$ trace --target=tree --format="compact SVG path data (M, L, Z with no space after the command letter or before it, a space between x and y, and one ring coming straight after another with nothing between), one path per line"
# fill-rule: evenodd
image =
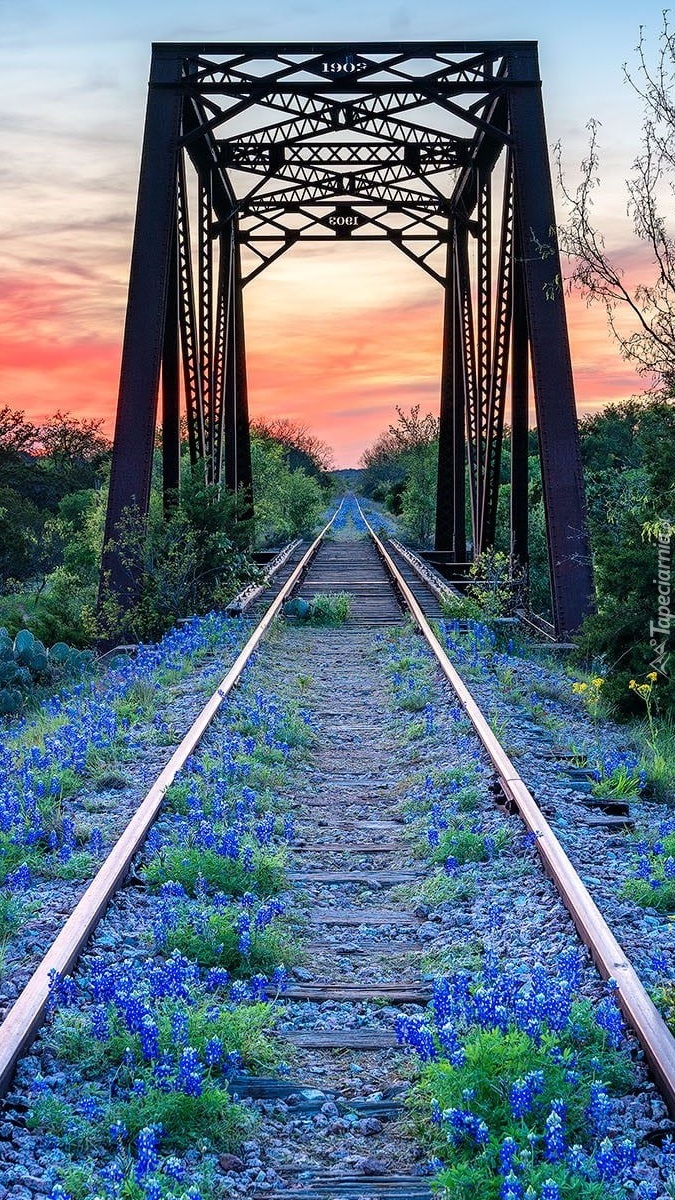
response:
M252 432L260 438L264 438L277 443L283 448L289 468L293 470L301 468L311 475L319 476L330 471L333 465L333 457L331 448L314 434L304 425L295 423L288 418L283 417L267 420L258 419L251 424Z
M604 239L593 221L594 200L600 183L599 121L589 121L590 140L588 153L581 165L581 178L576 190L570 190L564 180L558 146L558 176L570 215L560 232L561 247L571 260L570 282L590 301L603 303L609 323L623 354L644 374L654 377L671 392L675 389L675 240L666 223L664 202L675 193L675 35L664 12L655 67L650 66L642 27L637 52L637 70L633 73L624 65L625 80L643 101L642 140L627 183L627 206L636 238L653 263L653 278L632 287L626 280L625 270L607 251ZM632 316L632 328L625 332L616 319L622 311Z
M397 407L398 420L387 429L363 455L361 462L365 471L363 485L365 493L386 502L391 511L400 513L406 533L415 542L425 544L430 540L435 518L439 423L439 419L429 413L421 415L420 405L414 405L408 413Z

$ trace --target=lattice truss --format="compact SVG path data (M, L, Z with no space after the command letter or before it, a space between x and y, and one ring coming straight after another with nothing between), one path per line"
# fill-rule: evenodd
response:
M505 89L512 80L500 49L467 54L427 46L421 49L383 47L303 53L256 50L189 57L183 63L184 108L178 195L183 344L193 452L219 462L222 424L222 358L226 335L226 297L222 274L232 270L232 253L221 241L235 227L237 244L243 248L243 286L299 242L388 241L445 287L452 225L459 220L470 235L470 245L451 270L460 272L467 373L466 413L474 543L482 548L494 527L496 493L491 484L498 469L507 370L513 236L512 175L509 164ZM191 276L186 161L198 168L198 301L196 305ZM492 203L494 165L505 149L503 201ZM495 244L498 264L493 280L492 262ZM501 241L496 237L499 215L502 208Z
M130 503L148 513L158 401L161 392L164 493L168 508L180 484L180 412L184 393L192 461L204 465L205 477L251 503L252 485L242 290L297 243L388 242L440 284L444 304L436 547L458 565L494 544L503 432L509 391L511 554L522 573L528 560L528 392L531 373L536 408L554 620L558 632L575 629L591 601L592 581L580 450L536 46L530 42L443 43L295 44L158 44L153 48L105 538L113 541ZM123 604L127 604L123 564L111 551L103 566ZM470 532L467 546L466 495L470 496Z

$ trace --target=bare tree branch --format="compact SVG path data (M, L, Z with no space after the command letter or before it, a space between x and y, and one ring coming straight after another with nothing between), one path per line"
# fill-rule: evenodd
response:
M569 188L563 174L560 144L555 149L558 179L568 213L567 223L560 229L560 244L570 263L568 282L591 303L598 302L605 306L609 324L624 356L658 386L675 387L675 239L668 230L663 209L665 195L675 196L675 35L664 12L655 66L650 65L644 29L640 29L635 73L624 63L624 78L643 103L643 118L640 148L632 164L627 186L627 209L638 244L646 249L652 270L648 279L631 287L626 283L624 270L606 250L604 238L595 225L593 207L600 184L599 121L589 121L589 149L580 166L580 179L575 189ZM621 313L630 314L634 328L627 331L618 322Z

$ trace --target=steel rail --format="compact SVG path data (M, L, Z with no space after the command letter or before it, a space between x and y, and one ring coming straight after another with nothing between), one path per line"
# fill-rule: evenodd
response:
M616 980L618 1002L628 1023L636 1034L652 1072L671 1114L675 1117L675 1039L645 989L628 957L608 925L531 793L490 727L480 708L446 654L408 585L380 539L373 530L359 506L363 520L398 591L421 631L474 728L493 765L504 794L518 812L527 829L535 836L539 856L571 916L581 939L588 947L602 978Z
M70 971L106 911L109 901L122 884L133 859L159 812L165 793L203 736L225 699L238 682L247 664L281 607L311 562L341 508L342 503L314 541L270 605L233 664L157 778L26 985L0 1025L0 1098L5 1096L10 1085L18 1059L34 1037L43 1020L53 971L63 976Z

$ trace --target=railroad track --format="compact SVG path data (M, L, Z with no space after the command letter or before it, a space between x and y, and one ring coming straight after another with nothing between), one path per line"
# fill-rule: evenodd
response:
M128 878L134 859L160 810L164 794L196 750L289 596L296 594L309 599L321 592L349 591L354 598L350 619L339 631L299 631L300 642L274 650L279 677L301 668L314 682L322 745L310 778L300 790L299 827L292 849L290 879L310 914L309 956L313 971L298 971L283 996L289 1016L280 1033L295 1049L296 1080L247 1076L232 1078L230 1090L263 1106L273 1138L283 1138L287 1108L299 1115L289 1145L302 1158L302 1143L319 1111L326 1109L326 1123L356 1129L357 1170L337 1169L319 1156L300 1171L294 1159L279 1163L273 1189L263 1179L247 1183L257 1200L315 1200L354 1196L387 1196L401 1200L430 1196L429 1180L417 1173L413 1148L399 1131L392 1149L389 1123L400 1117L403 1086L395 1076L395 1040L391 1010L414 1015L430 1000L430 989L418 970L420 916L387 899L389 889L414 882L420 870L410 868L385 720L371 708L379 670L368 657L374 633L402 625L405 611L412 616L489 757L500 801L517 813L536 839L537 851L603 978L616 979L618 1000L639 1041L670 1110L675 1114L675 1042L536 802L436 638L429 621L441 616L439 601L411 560L399 551L390 552L368 526L369 540L349 541L331 536L331 522L310 547L297 547L269 587L256 598L260 620L248 642L167 765L0 1028L0 1091L7 1094L19 1056L28 1049L45 1015L52 971L61 977L71 972L114 896ZM334 1028L320 1016L332 1007L352 1015ZM331 671L330 648L345 661L340 673ZM361 1095L349 1073L355 1056L356 1076L367 1084ZM274 1108L290 1098L281 1123ZM377 1013L389 1010L388 1022Z

